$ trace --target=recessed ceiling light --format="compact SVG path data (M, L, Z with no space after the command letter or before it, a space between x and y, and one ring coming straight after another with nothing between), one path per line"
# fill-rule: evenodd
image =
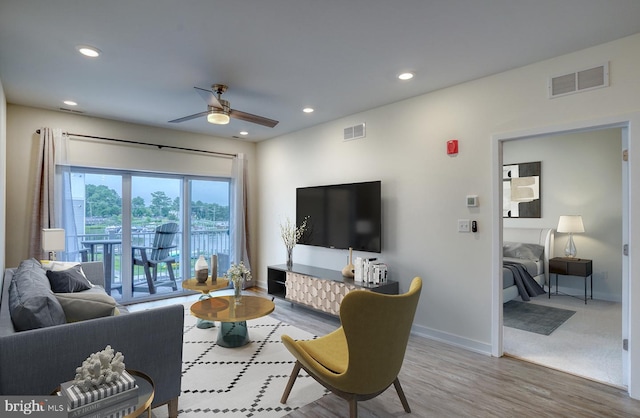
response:
M78 52L85 56L92 58L98 57L101 53L102 52L98 49L94 47L86 45L78 45L76 48Z
M314 109L310 107L307 107L303 109L303 112L306 113L310 113L314 112Z
M249 134L247 131L241 131L240 134L241 135L245 136Z
M414 76L414 74L410 72L406 72L398 75L398 79L405 81L408 80L412 79Z
M64 102L63 100L63 103L69 106L77 106L77 102L69 100L65 100Z

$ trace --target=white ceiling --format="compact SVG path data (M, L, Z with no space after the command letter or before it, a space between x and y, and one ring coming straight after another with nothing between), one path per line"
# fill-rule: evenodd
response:
M9 103L59 110L66 98L80 103L76 109L87 115L231 138L247 129L247 141L263 140L438 89L585 48L640 32L640 0L243 0L229 1L205 0L0 0L0 77ZM208 124L205 117L173 125L167 121L206 110L206 105L192 87L210 88L213 83L226 83L230 89L223 97L231 102L231 108L281 121L274 129L232 119L226 126ZM85 59L74 50L78 44L91 44L103 52L98 59ZM396 74L407 70L414 71L417 77L405 83L396 79ZM300 110L309 105L317 110L309 115Z

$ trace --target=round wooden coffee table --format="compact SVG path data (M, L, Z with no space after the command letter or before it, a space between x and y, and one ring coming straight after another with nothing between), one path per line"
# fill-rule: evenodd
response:
M251 319L255 319L269 314L274 311L275 305L273 301L265 298L254 296L242 296L238 304L234 296L218 296L198 301L191 306L191 313L198 318L210 321L218 321L222 323L218 332L217 344L223 347L232 348L239 347L249 343L249 339L246 321Z
M225 289L229 287L229 279L218 277L214 283L209 277L204 283L198 282L196 278L193 278L182 281L182 287L185 289L201 292L200 300L206 299L211 297L210 292ZM204 329L210 328L215 326L214 322L201 319L198 319L196 327Z

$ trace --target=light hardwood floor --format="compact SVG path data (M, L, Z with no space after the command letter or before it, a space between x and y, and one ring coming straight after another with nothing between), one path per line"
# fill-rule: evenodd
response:
M412 336L408 345L402 370L399 377L412 410L411 414L405 413L393 387L374 399L359 403L359 417L477 417L640 417L640 401L631 399L624 390L585 379L512 358L497 358L483 355L424 338ZM271 316L317 335L322 335L336 328L339 324L336 319L315 313L276 299L276 308ZM335 418L348 416L347 402L334 395L330 394L289 414L291 418L311 417L318 418ZM296 397L295 385L289 397Z
M640 402L629 398L625 391L519 360L505 357L501 358L490 357L417 336L412 336L408 345L400 380L412 410L411 414L405 413L393 387L374 399L359 403L359 418L408 416L421 417L640 417ZM337 320L276 300L277 307L272 316L318 335L322 335L335 329L339 324ZM319 400L289 414L291 418L310 417L334 418L348 416L347 402L334 395L327 395ZM295 396L295 387L290 396Z

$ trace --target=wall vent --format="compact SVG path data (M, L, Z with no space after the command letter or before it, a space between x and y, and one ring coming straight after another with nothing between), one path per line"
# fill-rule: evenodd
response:
M346 141L362 138L366 136L365 123L360 124L344 128L343 135L343 140Z
M553 98L566 95L608 86L609 84L609 64L607 63L591 68L566 74L555 76L549 78L548 88L549 98Z

